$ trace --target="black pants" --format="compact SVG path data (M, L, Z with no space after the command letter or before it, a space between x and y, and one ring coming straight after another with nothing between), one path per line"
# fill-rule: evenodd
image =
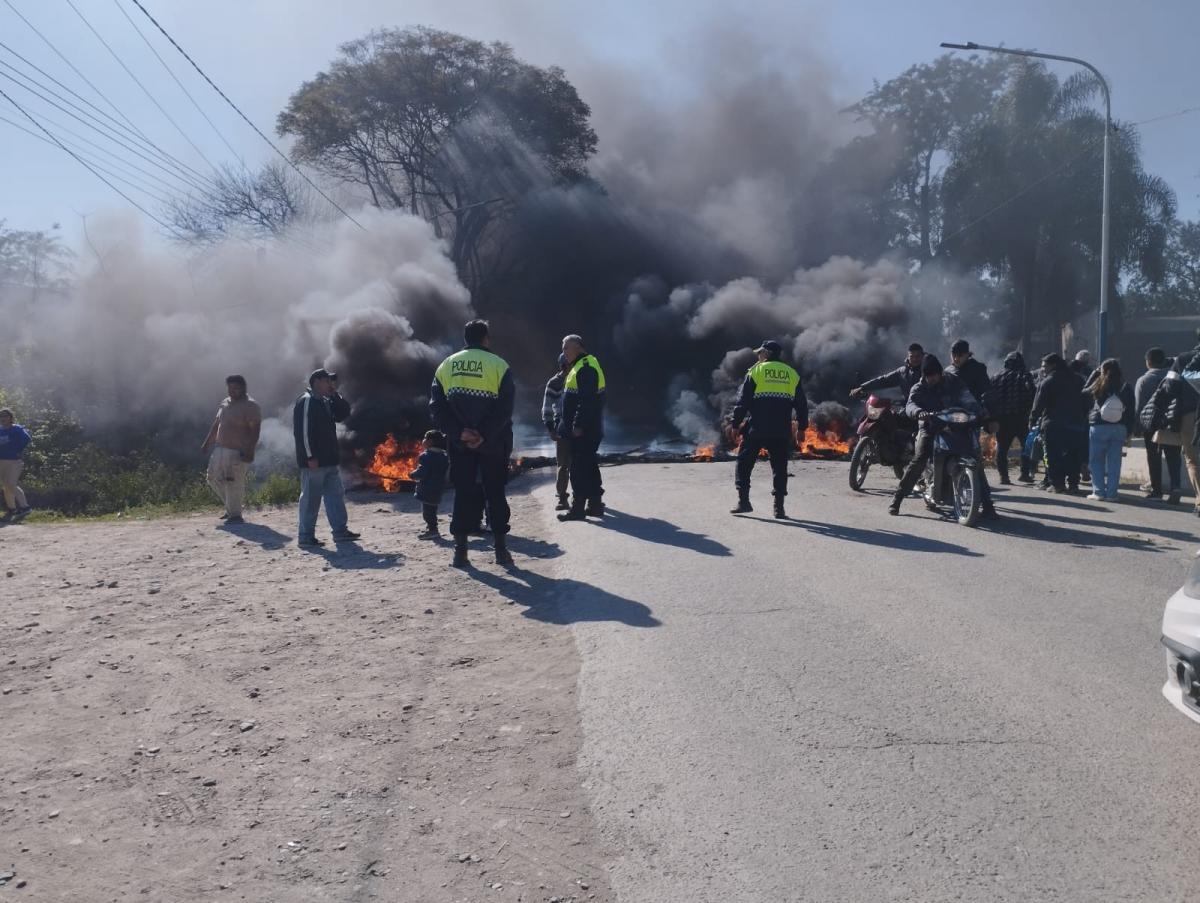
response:
M581 509L586 504L600 504L603 493L603 486L598 457L598 451L601 439L597 437L571 437L570 444L570 484L573 495L573 504Z
M780 499L787 495L788 473L788 466L793 446L792 436L770 437L757 436L752 430L743 436L736 459L735 486L740 491L749 491L751 483L751 475L761 449L766 449L773 473L773 494Z
M1162 460L1165 455L1170 485L1170 492L1176 493L1180 490L1181 482L1181 466L1182 460L1180 447L1171 445L1160 445L1146 438L1145 447L1152 491L1156 494L1161 494L1163 490L1162 483Z
M1047 467L1046 478L1048 482L1060 489L1065 489L1068 477L1074 472L1078 477L1078 472L1072 470L1075 456L1073 436L1068 428L1054 424L1045 424L1041 433L1044 446Z
M422 502L422 515L425 523L430 530L437 531L438 527L438 505L432 503Z
M464 449L451 449L450 454L450 472L455 491L450 531L455 537L468 535L481 524L485 505L489 512L493 534L502 535L509 533L510 512L505 492L507 478L508 460L506 456L481 454Z
M1009 477L1009 471L1008 452L1014 440L1018 443L1018 448L1021 454L1021 469L1022 475L1031 475L1030 462L1024 457L1024 445L1029 432L1028 417L1006 417L999 420L997 434L996 459L996 466L1002 482L1007 481Z
M933 452L933 434L921 429L917 435L913 459L902 477L893 499L893 504L897 506L909 495L917 483L923 476L925 468ZM984 508L990 508L993 504L989 485L982 467L977 470L980 480L980 491L981 503Z

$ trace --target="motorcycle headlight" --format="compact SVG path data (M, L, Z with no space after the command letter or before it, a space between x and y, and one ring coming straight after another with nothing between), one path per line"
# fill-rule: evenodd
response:
M875 420L879 418L885 409L880 406L868 405L866 407L866 415L869 420Z
M963 424L968 423L971 419L971 415L962 411L958 411L947 415L947 420L952 423Z

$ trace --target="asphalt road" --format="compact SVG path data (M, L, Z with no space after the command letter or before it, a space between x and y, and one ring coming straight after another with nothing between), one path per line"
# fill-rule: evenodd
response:
M1196 900L1200 895L1194 824L1200 807L1199 730L1159 696L1165 670L1158 640L1164 600L1183 582L1200 522L1184 510L1048 496L1023 486L996 495L1004 520L987 529L965 529L910 502L899 519L886 515L886 477L873 473L865 495L848 490L845 464L794 462L788 523L770 520L769 470L757 468L753 515L734 518L731 465L628 466L604 470L611 515L601 523L555 525L564 554L556 563L572 589L561 601L562 617L573 622L583 661L579 694L585 734L580 763L612 861L613 888L625 903L765 901ZM549 508L553 487L540 487Z

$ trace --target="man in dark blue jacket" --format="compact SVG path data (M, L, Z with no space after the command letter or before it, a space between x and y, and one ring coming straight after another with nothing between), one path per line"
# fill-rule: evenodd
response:
M293 422L296 453L301 479L301 494L299 502L299 546L314 547L325 544L314 536L322 499L335 542L346 542L358 539L360 534L350 531L344 497L344 487L340 473L340 453L335 424L342 421L350 414L350 405L337 393L337 375L322 368L310 374L308 391L296 401L293 411Z
M913 386L921 380L921 372L924 355L923 346L914 342L909 347L905 361L899 368L871 379L850 390L850 398L858 399L876 389L897 388L906 402Z
M933 453L934 433L928 426L928 415L950 408L962 408L976 415L982 415L985 411L963 382L952 374L944 373L941 363L932 355L926 355L922 365L922 379L911 390L906 409L907 417L921 424L916 439L914 456L899 484L889 508L889 514L898 515L901 504L924 474L925 467ZM982 510L985 516L995 517L996 513L986 481L981 480Z

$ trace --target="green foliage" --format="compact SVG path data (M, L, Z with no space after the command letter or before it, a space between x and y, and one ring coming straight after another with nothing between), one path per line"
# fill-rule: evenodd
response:
M284 473L275 472L269 474L258 485L253 487L248 494L247 502L254 506L290 505L298 502L300 494L300 479L298 474L293 472Z

